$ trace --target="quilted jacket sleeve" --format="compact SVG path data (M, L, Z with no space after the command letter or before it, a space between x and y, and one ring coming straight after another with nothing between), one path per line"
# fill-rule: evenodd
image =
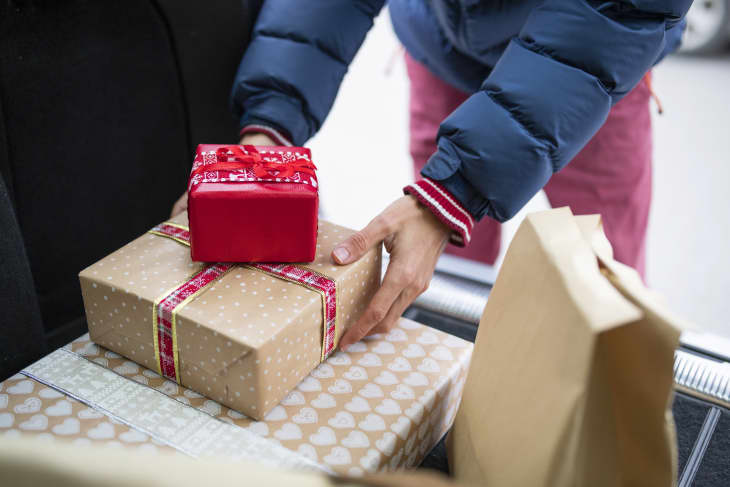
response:
M439 129L438 149L422 172L425 177L437 182L452 195L477 219L487 215L500 221L509 219L564 166L578 153L603 124L612 105L633 88L662 53L668 38L667 31L679 24L692 0L638 0L628 1L546 0L531 13L519 36L512 41L480 89L446 119Z
M231 97L232 107L242 126L260 125L272 127L282 133L295 145L301 145L319 129L331 108L340 85L349 65L373 23L373 19L383 7L385 0L265 0L255 27L251 42L238 69Z

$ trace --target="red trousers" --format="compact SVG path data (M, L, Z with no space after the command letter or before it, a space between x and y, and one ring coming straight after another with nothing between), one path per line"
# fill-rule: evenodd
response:
M544 189L552 207L570 206L574 214L601 214L605 231L614 251L614 256L617 260L635 268L643 277L645 273L645 255L646 233L651 200L652 170L651 164L652 146L651 121L649 109L650 90L643 80L626 96L613 107L605 123L579 154L564 168L553 176ZM469 96L436 77L424 66L406 55L406 62L410 83L410 148L417 180L419 172L436 149L436 136L440 123ZM470 244L465 249L449 245L445 252L492 265L500 251L500 223L486 216L474 228Z

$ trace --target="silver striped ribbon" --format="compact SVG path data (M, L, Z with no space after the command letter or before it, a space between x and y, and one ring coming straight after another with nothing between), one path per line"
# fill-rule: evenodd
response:
M66 349L59 349L23 370L22 374L82 402L96 410L192 457L214 457L237 461L255 462L271 467L332 473L330 469L245 429L222 421L191 406L182 403L152 388L119 375Z

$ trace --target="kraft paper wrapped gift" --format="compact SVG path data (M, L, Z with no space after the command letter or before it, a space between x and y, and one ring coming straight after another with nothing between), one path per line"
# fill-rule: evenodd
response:
M124 446L143 451L178 451L194 457L231 457L279 467L326 471L355 475L417 466L451 425L458 408L472 350L471 343L403 318L390 334L370 338L337 353L310 373L263 421L255 421L91 342L86 335L23 370L0 386L0 436L28 434L83 444Z
M41 382L20 373L9 378L0 384L0 436L7 438L24 436L40 436L45 439L67 440L76 445L103 446L110 444L117 446L121 444L148 453L174 452L174 450L163 443L153 441L148 435L138 432L133 428L118 421L113 421L103 413Z
M206 264L191 261L186 215L182 214L140 237L81 272L80 279L91 340L233 409L259 419L272 409L313 369L335 349L340 336L360 315L379 285L381 268L381 249L373 249L358 262L345 266L333 265L330 255L335 245L353 232L328 222L320 222L315 260L307 264Z

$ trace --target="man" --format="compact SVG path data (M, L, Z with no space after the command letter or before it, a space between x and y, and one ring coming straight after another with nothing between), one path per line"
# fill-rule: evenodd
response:
M642 270L644 241L650 196L650 137L647 84L638 85L651 67L678 45L685 14L692 0L634 0L630 1L560 0L503 2L470 0L392 0L389 5L395 30L407 51L411 83L411 149L416 165L423 164L422 179L404 189L406 194L333 251L333 259L342 265L356 260L369 248L383 241L392 258L381 287L358 323L342 337L343 348L369 334L388 331L411 302L428 284L437 260L448 241L464 247L476 238L475 249L486 262L495 258L495 228L476 237L474 222L486 218L488 228L511 217L543 186L554 205L570 204L577 213L599 212L604 215L607 231L620 259ZM346 70L385 0L319 0L302 3L295 0L267 0L262 9L250 45L238 69L231 100L242 129L242 144L304 144L323 124ZM438 135L430 132L440 122ZM573 159L573 164L558 174Z

